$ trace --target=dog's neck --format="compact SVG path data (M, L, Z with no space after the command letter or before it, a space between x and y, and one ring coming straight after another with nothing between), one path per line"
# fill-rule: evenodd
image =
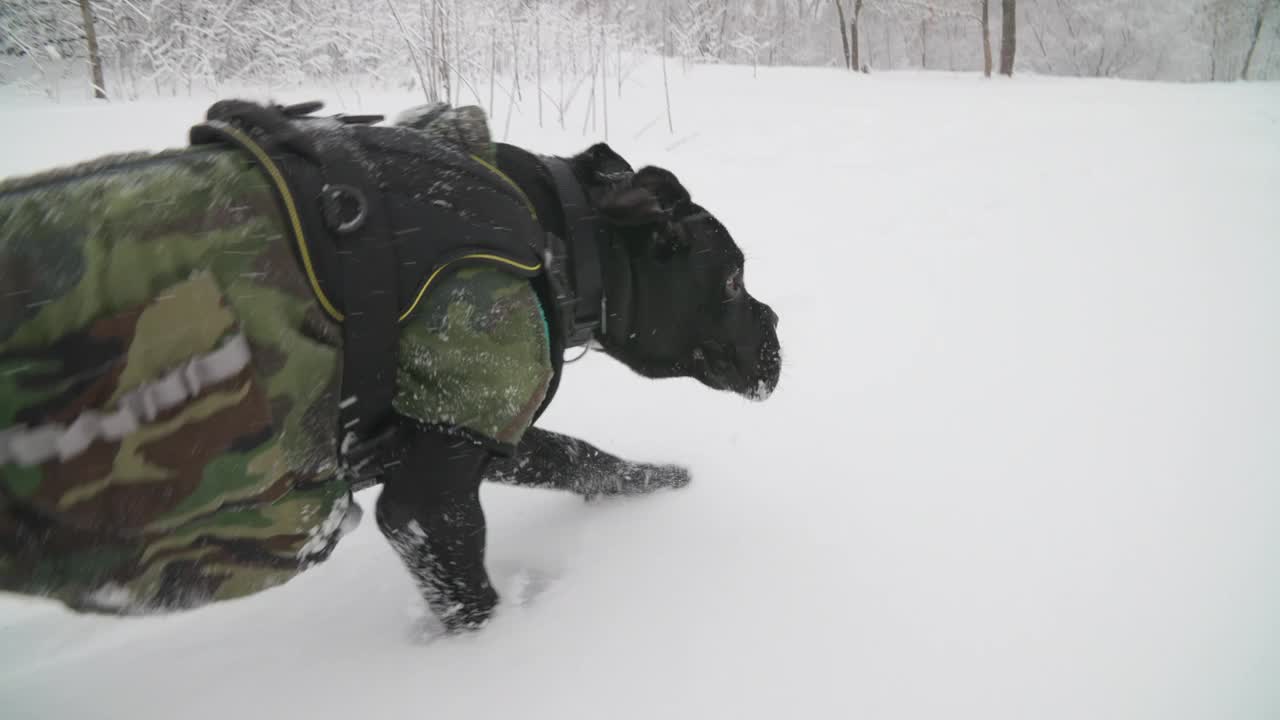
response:
M553 178L539 157L520 148L505 144L498 144L498 167L521 188L532 204L544 231L554 234L563 239L567 237L570 220L563 206ZM625 338L630 331L631 286L629 260L621 243L611 240L600 247L605 310L601 328L597 330L595 340L607 350L618 345L610 339ZM569 160L575 177L592 208L606 187L598 187L588 178L584 178L584 171L573 160ZM588 237L578 241L591 241Z

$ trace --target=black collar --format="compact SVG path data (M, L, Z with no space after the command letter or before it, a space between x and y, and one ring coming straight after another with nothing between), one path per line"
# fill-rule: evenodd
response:
M605 305L603 254L609 240L608 229L593 209L568 160L542 156L539 160L549 175L562 211L564 252L559 258L549 252L548 272L563 279L570 278L564 289L568 291L562 302L568 305L563 312L565 347L584 346L603 332Z
M588 188L571 159L539 156L513 145L497 143L498 168L521 188L534 206L539 221L546 235L543 282L540 289L558 356L567 348L584 346L593 340L602 341L605 331L613 332L628 324L617 313L626 311L626 289L615 299L610 291L619 280L619 273L625 272L626 260L617 253L610 228L593 206Z

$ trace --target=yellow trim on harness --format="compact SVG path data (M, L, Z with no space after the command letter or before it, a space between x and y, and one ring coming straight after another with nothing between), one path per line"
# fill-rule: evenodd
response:
M531 266L525 265L500 256L484 253L477 253L464 256L444 264L435 269L422 286L408 309L398 317L398 322L404 322L414 313L429 288L439 275L450 266L460 261L473 260L483 260L507 265L528 272L538 272L544 267L541 263ZM472 159L511 186L525 204L533 219L537 221L538 217L533 204L524 191L508 176L499 169L479 156L471 155Z
M343 322L345 317L329 300L323 291L313 266L294 199L279 169L262 147L246 134L229 124L218 123L219 129L230 135L254 156L264 168L276 186L284 202L309 284L325 312L338 322ZM494 254L478 253L464 256L436 268L423 284L409 308L399 316L398 322L404 322L412 315L437 277L450 266L460 261L481 260L504 264L528 272L539 272L543 264L529 266ZM533 218L537 221L537 214L532 203L522 189L502 171L479 157L471 156L474 160L510 185L519 195L529 210Z
M438 276L449 267L457 262L469 260L484 260L508 265L527 272L536 272L542 269L542 264L528 266L496 255L479 253L463 256L438 267L430 276L421 288L410 307L398 318L398 322L403 322L411 316L418 306L425 295L428 289Z
M522 200L531 214L534 220L538 220L537 212L533 204L521 187L513 180L502 171L479 156L471 155L471 158L485 168L503 180L513 188Z
M300 219L291 193L279 169L263 149L247 135L228 123L218 123L219 129L230 135L254 156L264 168L276 186L284 202L307 277L312 289L323 309L337 322L341 322L345 319L343 314L331 303L323 291L316 275L305 240Z

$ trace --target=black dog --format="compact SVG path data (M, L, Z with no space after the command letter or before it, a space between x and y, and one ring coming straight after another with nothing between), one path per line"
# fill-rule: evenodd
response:
M564 349L593 343L646 378L693 377L710 387L761 400L773 391L781 371L775 313L746 293L742 256L726 229L665 169L632 167L604 144L571 159L540 157L510 145L492 146L479 110L432 108L394 127L377 127L372 116L313 117L320 105L266 106L232 100L216 103L191 135L191 151L87 165L55 176L30 179L0 199L18 221L3 226L0 260L7 262L8 325L45 320L26 294L61 297L80 285L30 268L58 265L77 279L88 264L47 261L50 246L84 257L83 243L112 241L135 210L111 202L85 203L81 196L144 183L161 195L175 186L175 218L129 230L157 269L142 295L70 294L98 335L76 325L54 328L39 363L22 354L3 359L36 390L4 400L30 402L18 424L0 431L0 589L55 596L76 609L125 613L185 608L270 587L324 559L355 516L349 490L380 481L377 522L417 581L429 606L451 632L481 626L498 601L484 568L485 524L477 493L482 480L569 490L586 496L638 494L689 482L682 467L629 464L578 440L528 427L554 395ZM402 321L411 318L434 278L456 263L498 264L527 304L515 334L538 341L527 354L502 337L513 353L500 380L482 375L450 390L470 401L491 394L512 411L504 438L466 426L470 412L403 411L394 405L400 394L443 392L435 380L401 381ZM154 349L168 341L144 313L173 297L172 287L181 287L184 311L226 320L229 339L203 338L197 351L173 350L184 364L141 369L148 382L126 378L133 342ZM305 377L318 390L297 404L285 384L271 382L286 366L289 347L321 358ZM467 344L464 327L478 328L503 314L497 311L431 337L456 348L463 366L502 354ZM170 277L172 226L188 228L197 280ZM143 481L113 483L113 452L148 458ZM175 429L140 451L124 441L158 417ZM228 301L220 282L245 300L260 286L286 312ZM244 522L246 533L210 531L210 518L223 511ZM71 226L51 221L60 202L88 208ZM273 325L246 329L227 308L268 318ZM113 384L127 381L129 402L109 408ZM210 397L231 409L209 416L200 403ZM411 351L405 363L431 366L430 354ZM262 458L273 482L262 482L253 466ZM225 252L228 236L245 245ZM209 471L218 457L237 458ZM220 192L236 201L211 202ZM248 580L228 583L242 569Z
M609 236L604 263L605 322L594 339L606 353L647 378L693 377L709 387L757 399L769 397L778 382L781 362L776 313L746 292L743 255L724 226L696 203L672 173L654 167L637 171L603 143L571 159L573 171L595 213L607 222ZM636 494L687 484L689 475L681 468L640 465L624 462L579 440L533 428L526 435L515 458L494 460L487 450L442 433L416 432L405 451L409 467L430 467L430 482L410 472L389 471L377 507L377 523L408 565L432 610L451 631L478 627L487 620L498 599L484 568L485 524L477 493L483 479L523 486L557 488L587 496ZM545 230L564 237L566 221L552 179L535 156L514 146L501 145L498 155L500 169L517 183L533 203Z

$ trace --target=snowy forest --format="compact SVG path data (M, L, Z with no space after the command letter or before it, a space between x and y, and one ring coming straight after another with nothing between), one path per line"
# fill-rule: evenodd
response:
M103 98L124 99L264 83L277 88L307 82L353 79L423 91L429 99L461 100L498 92L521 98L533 86L539 101L563 107L578 91L590 92L598 80L622 84L641 57L659 55L686 63L844 67L866 72L912 69L969 72L1028 72L1051 75L1199 82L1280 78L1280 0L8 0L0 5L0 82L22 82L51 94L67 77L85 77Z
M0 0L0 720L704 719L1280 720L1280 20L1280 0ZM524 234L497 215L433 225L472 186L458 214L523 194L573 274L599 263L601 325L586 348L567 352L553 403L534 428L582 440L465 482L444 477L486 462L459 431L448 468L415 459L417 439L375 459L423 504L405 531L388 532L381 486L353 493L364 520L331 512L298 550L310 570L280 586L223 602L218 587L267 588L322 505L276 498L330 493L339 404L346 337L303 289L325 276L395 294L397 282L339 260L317 272L289 240L325 226L340 256L393 228L400 277L424 250L448 252ZM547 377L555 308L492 272L421 287L420 337L398 346L395 397L442 410L473 389L529 418L528 390ZM509 191L451 147L484 134L442 125L449 138L379 125L355 131L379 154L355 164L330 120L266 131L257 143L277 164L212 143L191 149L191 130L217 101L235 98L401 122L429 100L482 107ZM439 558L420 542L440 528L466 529L470 573L500 598L486 627L455 637L436 615ZM743 300L769 304L782 358L777 391L766 403L720 391L721 371L777 351L755 338L769 318ZM113 579L129 565L177 599L218 598L198 611L156 613ZM190 408L152 408L117 443L87 432L171 386ZM94 442L69 461L24 461L14 437ZM48 587L84 576L96 582L81 607L7 590ZM649 348L675 375L616 360L614 346ZM547 171L570 156L586 203ZM342 198L378 187L352 220ZM686 469L688 487L664 488L658 474Z

